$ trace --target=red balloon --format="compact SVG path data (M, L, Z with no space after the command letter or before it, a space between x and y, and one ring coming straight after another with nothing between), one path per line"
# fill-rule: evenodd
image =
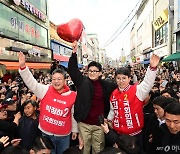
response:
M57 28L57 33L60 38L68 42L69 42L73 43L76 39L77 42L81 36L83 30L83 26L82 22L78 19L74 19L70 20L68 23L60 24Z

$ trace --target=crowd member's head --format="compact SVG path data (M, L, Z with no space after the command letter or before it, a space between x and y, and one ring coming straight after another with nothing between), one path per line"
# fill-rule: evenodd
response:
M0 120L4 120L7 119L7 110L6 112L7 105L4 105L0 104Z
M74 147L70 147L63 152L63 154L83 154L82 150L79 149L79 146L72 146Z
M159 84L157 83L155 83L152 88L153 93L154 92L159 91Z
M31 118L36 118L37 103L33 100L29 100L31 99L27 100L23 103L24 114L28 117Z
M9 146L5 148L1 153L2 154L29 154L29 152L19 146Z
M117 148L113 147L107 147L100 152L97 154L128 154L124 152Z
M88 76L91 80L95 81L99 79L101 77L102 73L102 68L101 64L95 61L93 61L89 63L87 69L88 67Z
M42 137L37 137L33 145L33 147L30 151L30 154L44 154L42 153L47 154L51 154L51 150L54 149L54 146L52 141L48 138L44 136L40 136Z
M28 91L30 92L27 92L26 97L27 99L31 99L32 95L32 92Z
M128 135L121 135L116 142L117 145L119 149L123 151L128 154L139 154L140 150L139 143L138 145L137 139L136 137Z
M150 101L153 101L154 99L155 98L159 96L160 96L159 84L157 83L155 83L152 88L152 89L149 93L149 95L150 99L149 97Z
M162 92L161 90L161 95L167 97L174 97L175 95L175 91L174 93L173 89L168 88L164 89Z
M58 68L56 69L52 72L52 82L51 82L53 87L55 87L53 88L59 92L61 92L64 88L66 79L65 81L66 72L62 69Z
M115 77L117 84L120 89L124 89L129 83L131 79L131 73L129 69L124 67L120 68L118 68L115 73Z
M1 103L5 98L7 96L3 93L0 93L0 99Z
M161 81L160 77L157 76L155 79L155 83L159 84L160 86L160 81Z
M166 106L165 111L165 118L167 127L172 134L176 134L180 132L180 103L170 103L170 104Z
M167 98L163 96L160 96L156 97L153 101L154 112L155 112L157 118L162 119L164 118L164 110L167 105L171 103L175 103L177 101L173 98L167 97L169 98Z
M17 101L15 101L15 100L11 98L7 98L6 100L3 100L2 104L6 104L7 106L7 111L16 111L17 107Z

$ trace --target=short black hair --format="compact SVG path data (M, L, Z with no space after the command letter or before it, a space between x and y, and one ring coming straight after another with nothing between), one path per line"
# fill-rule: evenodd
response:
M163 96L159 96L155 98L154 99L152 103L158 105L162 108L165 109L165 108L168 104L176 102L176 99L172 98L169 97L169 98Z
M33 146L32 149L36 152L37 152L42 149L49 149L50 150L55 148L53 143L50 138L49 138L45 136L40 136L42 137L37 137L34 143L33 142Z
M79 146L72 146L74 147L70 147L63 152L63 154L83 154L83 151L79 149Z
M153 88L155 88L155 87L159 89L160 84L158 83L154 83Z
M130 77L131 77L131 70L130 72L129 68L125 67L120 67L122 68L117 68L117 70L115 72L115 76L119 75L117 74L122 74L127 76Z
M101 70L102 72L102 65L99 63L95 61L93 61L88 64L88 69L92 66L94 66L98 68L100 72Z
M167 113L175 115L180 115L180 103L176 103L178 102L174 103L171 103L167 105L165 109L165 113Z
M175 93L173 89L167 88L161 91L161 95L165 93L167 93L171 95L171 97L174 97L176 93Z
M29 99L25 101L22 106L23 108L30 103L30 105L31 103L33 107L37 107L38 109L38 105L36 101Z
M65 79L66 75L66 73L64 69L58 68L57 68L52 72L52 76L53 75L57 73L59 73L63 75Z
M126 154L126 153L118 148L112 147L107 147L105 148L101 151L97 154Z
M119 149L129 154L139 154L140 150L140 146L139 145L136 137L128 135L121 135L116 142L116 145L117 143Z

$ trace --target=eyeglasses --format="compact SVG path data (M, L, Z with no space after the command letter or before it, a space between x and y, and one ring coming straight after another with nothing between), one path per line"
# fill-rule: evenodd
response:
M123 77L121 78L117 78L118 81L124 82L128 79L124 77Z
M101 71L93 70L88 70L89 73L97 73Z

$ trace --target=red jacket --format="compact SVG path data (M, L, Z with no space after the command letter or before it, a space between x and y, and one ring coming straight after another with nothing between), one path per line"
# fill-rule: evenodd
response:
M111 96L110 101L112 103L114 110L114 116L113 123L114 131L115 129L118 133L123 134L135 135L141 132L142 128L144 125L143 107L144 103L138 99L136 95L136 91L137 85L132 85L134 86L130 86L123 91L121 93L118 89L118 88L114 90Z
M71 109L75 101L76 95L76 93L72 91L68 91L70 92L67 98L67 94L66 96L61 95L51 86L50 86L46 94L42 100L41 99L40 109L40 113L39 122L40 126L44 131L49 132L53 134L60 135L66 135L70 133L72 128L72 124Z

